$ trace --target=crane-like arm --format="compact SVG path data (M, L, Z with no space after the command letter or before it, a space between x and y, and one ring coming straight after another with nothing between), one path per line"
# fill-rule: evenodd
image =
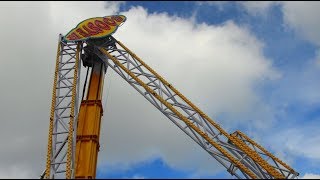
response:
M230 135L225 131L216 123L191 102L169 83L165 80L131 51L120 42L113 38L107 39L104 46L98 45L94 46L94 52L108 65L158 109L213 157L225 167L230 173L238 178L294 178L299 174L287 165L284 166L276 161L271 161L266 157L259 154L254 148L250 148L243 140L234 135Z
M183 95L124 45L111 36L99 39L82 41L77 43L64 41L60 35L56 63L56 67L53 90L51 113L49 127L47 163L42 177L49 178L95 178L98 153L101 118L103 110L101 104L104 77L107 66L111 68L184 132L223 166L232 175L238 178L285 179L296 178L299 174L285 163L275 157L261 146L239 131L229 134ZM81 103L79 114L78 110L80 64L82 59L85 66L90 66L92 69L86 97ZM89 49L87 53L94 61L89 61L80 53ZM88 46L83 48L84 43Z

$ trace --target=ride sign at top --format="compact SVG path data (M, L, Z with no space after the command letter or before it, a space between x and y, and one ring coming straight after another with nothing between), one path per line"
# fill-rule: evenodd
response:
M111 16L100 17L90 18L85 20L81 22L66 35L65 35L64 39L67 41L80 41L89 39L100 38L105 37L114 33L117 29L120 26L126 21L126 17L123 15L113 15Z

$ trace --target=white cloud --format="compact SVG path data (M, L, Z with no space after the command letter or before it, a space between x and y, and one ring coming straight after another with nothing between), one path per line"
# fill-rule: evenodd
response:
M320 44L320 36L318 32L320 31L320 25L316 17L320 17L320 2L312 1L307 2L303 1L276 1L278 2L270 1L243 1L239 2L245 9L249 13L252 15L260 15L264 16L264 15L268 14L268 10L275 5L280 5L282 8L284 23L295 30L297 34L315 44L319 46Z
M318 50L316 54L316 57L314 61L316 63L317 67L320 67L320 50Z
M222 11L224 9L223 6L228 3L229 3L231 2L223 1L196 1L196 4L201 6L202 5L217 6L218 8L218 10Z
M317 83L319 74L320 56L320 35L319 33L320 29L320 25L317 18L320 16L320 2L308 1L310 2L295 1L289 2L286 1L282 2L281 1L283 14L284 23L295 31L297 35L307 40L316 46L319 50L316 50L314 58L310 60L309 59L301 60L306 62L306 66L298 73L292 72L299 78L293 78L292 84L299 84L299 87L294 87L299 91L296 96L306 103L310 104L315 103L319 103L319 91L320 87ZM291 99L296 99L295 97Z
M304 64L290 70L286 74L278 83L282 83L274 89L272 95L269 100L272 99L273 106L281 105L283 107L279 107L276 109L281 109L286 111L286 105L299 105L302 107L299 109L306 108L304 109L311 108L316 108L320 102L320 93L319 95L320 86L317 82L320 75L319 66L316 64L319 62L319 58L313 58L308 60L304 60ZM290 117L290 112L286 115Z
M300 179L320 179L320 175L319 174L307 173Z
M117 2L111 1L104 2L106 1L95 1L69 2L60 2L50 1L50 9L49 14L50 14L54 24L58 27L59 32L65 34L73 28L80 22L88 18L95 17L100 17L112 14L116 14L118 12L120 5L125 3L121 1ZM72 11L69 9L72 8Z
M301 37L306 40L315 45L319 49L315 51L315 56L311 59L297 59L305 62L305 66L297 68L292 72L287 72L288 76L284 77L283 82L287 85L282 87L285 89L283 91L282 89L280 98L286 97L286 100L292 102L298 100L300 104L302 102L309 104L319 102L319 87L316 82L319 75L320 59L320 33L320 24L317 18L320 16L320 2L311 1L307 2L303 1L297 1L267 2L265 1L264 3L260 2L241 2L242 4L248 12L258 11L264 13L259 13L259 15L266 13L264 9L268 9L274 5L280 5L282 11L284 23L286 26L294 30L297 36Z
M170 82L178 89L210 115L226 112L233 114L250 113L257 104L261 103L253 88L255 82L274 77L278 74L272 69L271 63L262 55L263 44L256 39L248 30L238 26L230 21L220 26L196 25L187 20L175 17L169 17L165 14L148 14L141 6L122 13L128 17L127 21L118 31L115 36ZM170 166L176 168L182 168L199 171L203 173L213 173L222 168L217 169L215 161L188 138L167 119L136 92L117 76L113 76L102 129L102 150L99 156L105 160L100 162L116 163L125 162L133 164L142 160L159 155ZM117 110L122 109L122 114Z
M191 20L187 20L162 14L149 14L142 7L131 8L128 12L123 12L128 18L127 22L119 29L115 36L176 87L209 115L214 118L217 114L227 113L235 116L241 114L251 113L252 109L259 111L256 107L265 107L254 90L256 82L273 78L277 75L268 59L264 57L262 52L263 46L247 29L237 26L231 21L219 26L209 26L205 24L193 24ZM0 47L2 57L0 63L0 79L2 83L0 111L2 122L0 129L0 141L6 144L0 151L0 167L3 171L3 177L10 177L10 167L23 167L26 172L27 176L38 177L44 168L46 153L49 112L51 97L51 86L54 68L54 62L58 33L65 33L84 19L91 17L112 14L117 12L119 4L109 2L106 9L103 2L49 2L34 3L30 2L8 3L1 2L2 9L0 13L0 22L3 28L0 37L4 43ZM101 133L101 150L99 156L99 164L120 164L131 165L159 155L171 167L181 169L192 169L203 174L208 173L212 174L222 169L208 154L201 149L125 82L113 73L108 72L105 87L111 84L107 105L105 109ZM233 122L227 122L232 126Z
M246 11L252 15L260 15L264 16L268 14L268 10L269 10L271 6L278 4L279 4L279 2L271 1L240 1L242 2L237 2L239 3L244 7Z
M203 5L216 6L218 7L218 10L223 11L226 4L235 3L239 5L244 8L245 11L251 15L257 16L256 15L262 16L266 16L269 12L269 10L272 6L280 4L280 2L270 1L238 1L234 2L226 1L201 1L196 3L199 5Z
M136 174L130 179L145 179L145 177L138 174Z
M270 144L272 144L274 149L278 148L278 151L282 151L282 153L297 156L309 158L315 160L320 160L320 145L316 142L320 142L320 137L318 133L318 129L316 124L312 125L310 124L308 125L302 125L298 127L294 127L286 129L280 132L276 133L268 140Z
M320 46L320 35L319 33L320 29L320 25L317 17L319 17L320 15L320 2L310 1L311 2L294 1L292 2L282 2L283 8L283 14L285 22L291 27L295 29L297 33L311 42L319 46Z
M24 167L9 166L11 167L5 169L1 169L0 172L0 179L28 179L37 178L29 171L24 169ZM40 177L39 175L38 177Z
M108 15L114 12L114 8L109 9L105 9L103 2L90 2L88 10L80 8L85 7L83 2L66 2L64 7L59 1L56 5L54 2L0 2L0 17L1 29L0 38L2 42L0 45L0 80L1 84L0 107L1 120L0 133L0 140L3 144L0 149L0 166L2 177L25 177L38 178L45 168L48 127L53 75L55 64L54 60L57 46L58 34L67 32L72 26L76 26L78 22L86 18L94 16Z
M145 177L138 174L135 174L131 177L125 177L122 179L147 179Z
M320 17L320 2L314 1L254 1L242 1L240 2L232 2L233 3L237 3L243 7L245 11L254 16L258 15L263 17L268 15L270 8L274 6L280 6L283 14L283 19L285 24L295 30L297 34L314 44L320 47L320 36L318 32L320 31L320 25L316 17ZM200 5L205 4L218 6L221 10L225 4L230 2L201 2Z

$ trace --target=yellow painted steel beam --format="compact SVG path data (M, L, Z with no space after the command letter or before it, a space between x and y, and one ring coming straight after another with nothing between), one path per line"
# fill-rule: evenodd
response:
M117 39L117 43L124 49L133 57L138 61L152 73L164 84L165 84L182 99L196 111L205 119L212 125L216 128L226 137L235 145L244 152L252 159L256 162L270 174L275 178L279 179L283 179L286 178L276 170L268 163L262 158L254 151L250 149L247 145L237 138L231 136L209 117L197 107L183 95L176 89L158 74L150 67L145 63L137 56L119 41ZM116 59L112 57L112 58L109 57L109 54L108 56L110 59ZM105 53L109 53L103 49Z
M110 59L127 73L134 79L150 93L152 94L162 103L173 112L190 127L203 137L205 139L225 156L233 163L249 176L254 179L257 179L257 176L253 173L247 168L233 157L217 143L210 138L207 134L197 127L189 120L178 111L169 103L166 101L161 97L153 90L149 87L142 81L138 78L129 70L123 65L114 57L110 54L104 49L100 48L100 51L107 55L109 59Z
M286 168L292 173L296 173L296 171L294 170L288 165L282 161L278 158L273 155L257 143L251 139L243 133L239 130L235 132L231 135L236 137L238 135L242 137L249 142L258 148L263 152L274 160L279 163Z
M59 55L61 48L61 46L60 41L59 41L57 49L56 59L56 63L54 79L53 85L52 98L50 116L49 128L48 139L47 154L46 167L45 174L45 178L48 179L50 178L50 169L51 159L52 145L52 141L53 125L54 115L56 100L56 91L57 81L59 66Z
M103 109L101 103L102 94L104 78L105 74L105 68L102 62L103 61L95 60L93 65L87 92L87 98L81 102L78 121L77 130L76 152L75 175L75 179L95 179L96 175L96 170L97 160L99 148L99 140L101 120Z
M73 144L74 120L75 103L76 97L77 84L78 76L77 78L78 72L79 59L80 49L81 44L80 41L77 45L76 57L75 62L74 75L72 91L71 107L70 114L69 126L68 139L67 155L66 172L66 177L67 179L71 179L72 177L71 166L73 149L72 148Z

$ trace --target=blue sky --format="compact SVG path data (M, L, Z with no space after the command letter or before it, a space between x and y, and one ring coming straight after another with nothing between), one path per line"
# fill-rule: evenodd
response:
M229 2L222 4L200 4L197 2L154 2L134 1L125 3L120 6L120 12L129 10L133 7L140 6L147 10L149 14L156 13L166 13L170 16L176 16L188 19L194 17L197 23L205 23L209 25L219 25L228 21L232 21L239 26L247 28L258 39L264 43L263 52L264 56L271 60L274 68L281 72L282 78L275 81L262 83L258 85L256 90L261 96L264 102L275 108L281 107L286 100L286 108L282 108L283 112L275 112L276 120L269 129L260 132L267 137L269 133L280 132L287 128L296 128L300 125L319 125L320 105L319 100L310 103L300 98L291 97L296 95L300 96L303 92L304 87L316 88L313 85L315 79L310 79L310 83L305 81L309 78L313 78L320 74L318 69L302 77L306 69L310 69L310 61L316 56L317 46L296 33L293 29L285 25L281 6L276 4L269 7L265 15L257 15L249 13L240 3ZM98 167L97 178L130 178L134 177L155 178L191 178L194 172L189 170L184 171L170 167L160 157L139 163L126 170L109 170L104 167ZM313 159L298 155L294 157L290 164L302 175L309 173L319 174L320 172ZM213 175L197 176L201 178L230 178L230 175L223 171ZM240 128L243 132L256 130L250 124L241 124L234 128ZM283 97L283 91L291 91L287 97ZM221 114L218 119L225 118ZM273 152L277 150L273 148Z

